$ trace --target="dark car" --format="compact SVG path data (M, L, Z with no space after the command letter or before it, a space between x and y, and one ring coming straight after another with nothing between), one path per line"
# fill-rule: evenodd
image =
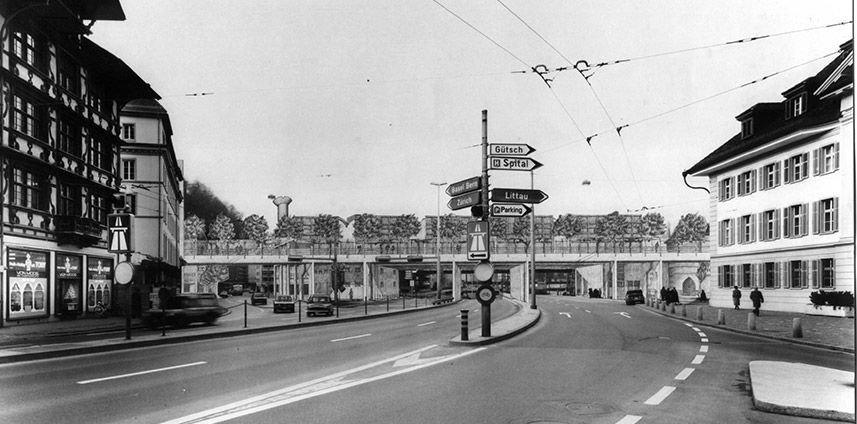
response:
M255 305L259 304L263 305L267 305L267 297L265 293L260 292L256 292L251 295L251 297L250 301L251 305Z
M292 296L286 295L279 295L274 299L273 304L273 312L276 313L282 312L287 313L295 313L295 301Z
M645 303L645 299L642 290L627 290L625 297L625 301L627 305L632 305L638 303Z
M307 300L307 317L319 315L332 316L334 312L334 306L330 296L324 295L311 295Z
M154 308L143 312L141 319L144 326L151 329L157 328L164 324L178 327L182 327L195 322L203 322L207 324L212 324L220 317L227 313L227 309L219 305L217 297L212 293L202 293L198 294L182 294L166 299L163 310Z

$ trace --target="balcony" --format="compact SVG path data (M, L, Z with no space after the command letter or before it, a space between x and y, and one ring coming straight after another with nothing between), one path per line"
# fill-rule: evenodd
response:
M74 216L56 216L54 220L54 232L56 236L58 244L73 244L82 248L95 245L101 241L104 227L98 222L89 218L85 218Z

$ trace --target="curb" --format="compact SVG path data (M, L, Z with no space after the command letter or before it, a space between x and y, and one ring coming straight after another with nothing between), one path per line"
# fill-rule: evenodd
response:
M770 387L766 388L758 388L762 392L757 395L755 385L752 394L754 406L761 411L793 416L850 422L854 422L855 418L855 413L842 410L828 409L833 405L827 404L820 408L815 408L806 406L788 405L777 403L771 399ZM769 361L752 361L748 367L748 375L752 386L754 374L759 374L759 380L763 380L766 373L761 369L762 365L757 365ZM853 389L850 394L853 396ZM765 400L760 400L760 398L765 398ZM849 376L843 376L845 379ZM852 377L854 373L850 373Z
M702 322L664 312L652 307L647 306L645 310L670 318L716 329L733 332L745 335L787 342L804 345L812 347L855 354L855 348L850 348L830 345L814 342L764 334L720 325Z
M106 352L128 349L213 339L265 333L291 329L329 325L338 323L358 321L395 315L405 314L430 309L446 307L454 305L459 302L452 302L439 305L432 305L421 308L409 309L375 314L290 324L222 331L216 331L208 333L159 338L150 340L136 340L124 341L113 344L90 346L40 352L14 354L6 356L0 356L0 364L12 363L77 355Z
M519 307L518 311L510 317L491 324L494 326L498 325L509 320L518 319L518 316L531 315L525 323L521 326L515 327L511 330L497 336L483 337L479 336L466 341L462 341L459 335L450 340L449 345L456 346L482 346L499 342L511 338L520 334L532 327L539 322L541 315L541 309L529 309L529 305L516 299L506 298L511 301Z

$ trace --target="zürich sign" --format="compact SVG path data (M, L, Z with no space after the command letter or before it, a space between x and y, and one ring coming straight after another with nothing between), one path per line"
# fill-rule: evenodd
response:
M482 199L481 191L475 191L463 195L451 198L447 205L451 210L456 210L480 204Z
M521 204L501 204L495 203L490 206L490 215L493 217L522 217L528 215L532 209L525 205Z
M540 190L515 189L501 188L496 188L491 191L490 199L492 202L515 203L525 203L536 204L542 202L548 198L547 194Z
M530 158L501 157L497 156L492 156L490 159L490 169L495 170L529 171L536 169L542 166L542 164Z
M481 177L477 176L449 185L446 189L446 193L451 196L456 196L465 193L471 192L477 190L481 188Z

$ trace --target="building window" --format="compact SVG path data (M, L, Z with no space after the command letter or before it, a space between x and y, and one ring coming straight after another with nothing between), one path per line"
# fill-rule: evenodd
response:
M58 85L75 95L79 95L80 91L80 66L72 60L71 57L66 54L61 54L59 60L57 67L58 69Z
M741 122L742 130L741 135L742 133L742 138L747 138L753 135L754 129L754 122L752 118L748 118L750 119L746 119Z
M738 175L737 180L737 194L740 196L747 195L751 194L756 191L756 180L757 170L751 170Z
M753 268L752 264L741 264L741 279L742 287L749 288L753 286Z
M814 262L816 269L814 288L831 289L835 287L835 270L834 259L830 258L824 258Z
M727 219L720 222L720 226L719 243L720 246L728 246L734 244L735 239L734 230L733 219Z
M135 140L135 123L122 123L122 136L123 140L131 140L131 141Z
M814 150L813 159L813 175L822 175L836 171L839 167L839 143L833 143Z
M762 167L760 172L762 176L761 185L761 190L767 190L779 186L780 182L779 178L780 164L779 162L774 162L776 163L769 164Z
M59 199L58 206L58 215L63 216L80 216L81 208L80 206L81 202L81 190L79 186L61 183L58 190Z
M136 159L122 159L123 180L136 180Z
M58 127L58 135L57 148L61 151L74 156L79 157L81 151L80 138L80 126L71 119L61 118Z
M779 218L778 209L774 209L760 213L760 224L759 241L765 241L774 240L779 238Z
M813 234L824 234L833 233L838 231L838 198L830 198L813 203Z
M792 261L786 262L788 273L788 287L795 289L805 288L808 287L807 274L806 270L807 266L807 261L794 260L796 261Z
M793 118L802 115L806 110L806 93L801 93L801 94L791 98L787 102L787 119Z
M778 282L779 278L779 268L777 263L773 262L767 262L763 264L763 269L764 287L771 289L775 288L779 286Z
M740 232L739 243L744 244L751 243L755 241L754 234L755 236L755 222L754 215L745 215L740 218Z
M45 115L45 107L39 105L31 99L16 94L14 97L13 126L16 131L39 140L44 140L46 132L47 124L44 119Z
M90 194L89 199L89 218L102 224L107 225L107 218L109 201L103 196L96 194Z
M730 177L724 179L720 181L720 201L728 200L734 197L734 191L735 177Z
M792 183L800 181L809 177L808 166L808 153L803 154L796 155L784 161L784 179L785 183Z
M799 204L787 207L783 211L783 235L787 238L795 238L804 236L808 234L807 221L807 204Z
M718 287L722 288L726 287L727 288L731 287L735 284L734 265L722 265L719 267L718 282Z
M14 54L23 62L36 69L44 71L45 65L45 54L46 49L40 40L29 34L21 32L14 32L12 36L13 50Z
M50 189L46 176L21 168L16 167L12 169L12 178L11 203L17 206L27 208L44 211L48 210L48 197Z
M98 135L92 133L90 140L90 158L89 163L92 165L105 170L111 170L112 166L113 156L110 143L104 140Z

